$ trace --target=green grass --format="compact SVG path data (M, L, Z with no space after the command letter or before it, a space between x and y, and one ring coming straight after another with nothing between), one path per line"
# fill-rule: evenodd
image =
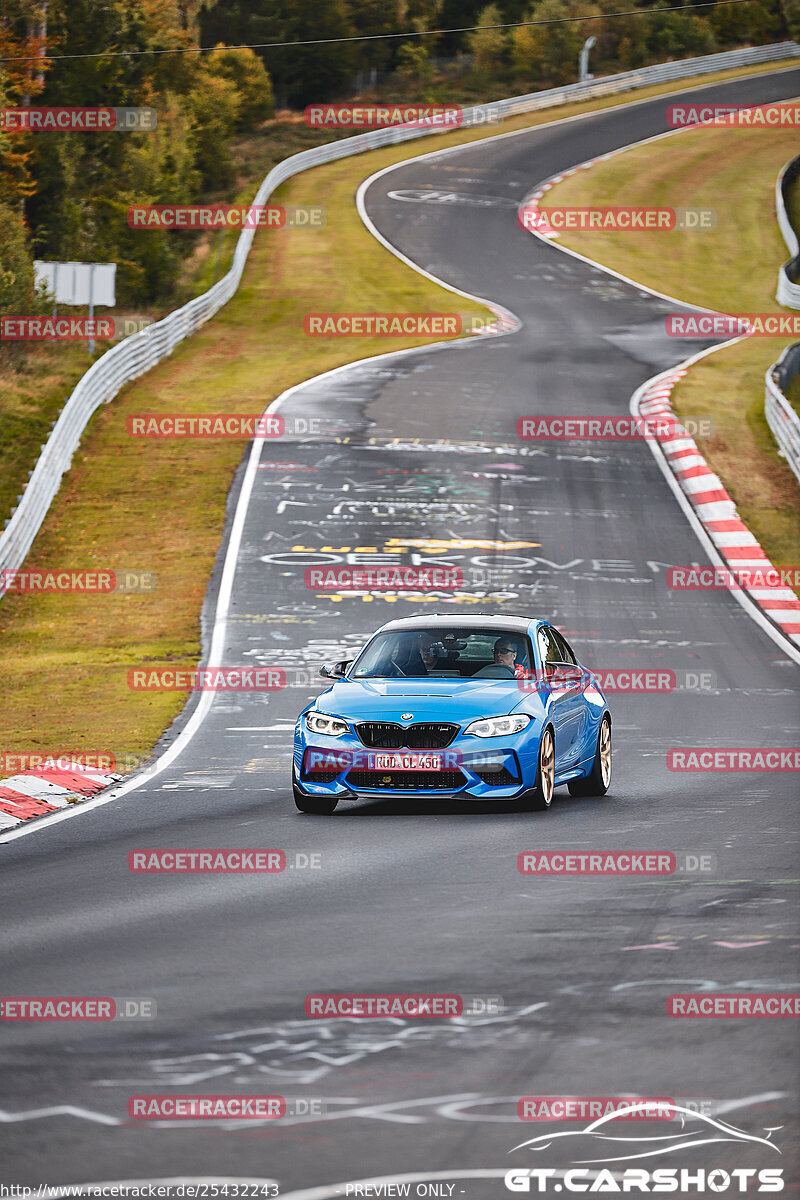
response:
M779 170L797 149L796 134L792 128L762 130L710 128L689 131L629 150L565 180L548 193L546 207L616 204L660 207L697 206L716 210L716 227L702 232L663 231L627 233L572 232L561 236L561 242L641 283L685 301L726 312L784 312L774 299L778 269L787 254L774 214L774 187ZM779 454L763 414L764 374L788 342L777 338L751 338L702 359L675 388L672 399L679 415L714 419L714 437L697 440L712 469L721 477L745 521L776 565L794 564L800 551L800 492L796 478Z
M126 416L143 412L254 412L287 387L333 366L412 343L397 339L308 340L301 329L304 313L323 310L453 311L453 297L390 255L364 228L352 203L358 182L376 169L446 145L463 144L487 136L481 129L461 131L347 159L304 173L281 187L276 202L322 204L327 208L328 225L316 231L259 231L238 293L209 324L94 415L25 566L31 567L138 569L156 572L157 589L148 594L87 599L76 595L6 596L0 608L0 657L5 661L1 740L6 751L85 749L146 754L185 702L183 693L133 693L126 685L127 668L141 664L192 667L200 655L200 610L223 529L226 497L245 446L229 441L133 441L125 432ZM495 129L500 134L620 102L617 97L516 118ZM27 380L27 403L47 391L64 396L83 365L64 356L59 378ZM254 166L254 177L265 173L272 156L282 157L297 145L268 148ZM482 307L458 298L457 312L485 312ZM676 90L676 86L633 93L631 100Z

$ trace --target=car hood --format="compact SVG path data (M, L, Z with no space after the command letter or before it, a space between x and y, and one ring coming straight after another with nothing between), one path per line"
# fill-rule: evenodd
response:
M400 721L403 714L412 713L414 721L429 720L462 722L484 716L501 715L512 712L524 698L515 680L371 679L339 681L317 697L315 708L351 720ZM403 723L409 723L413 718L405 716Z

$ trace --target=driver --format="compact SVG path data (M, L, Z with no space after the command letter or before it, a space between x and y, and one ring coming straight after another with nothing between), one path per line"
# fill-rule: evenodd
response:
M507 668L511 676L515 675L515 670L516 648L507 637L501 637L496 640L493 649L494 663Z
M516 675L515 662L517 651L512 640L507 635L503 635L495 641L493 648L493 662L476 671L471 678L502 679L514 679Z

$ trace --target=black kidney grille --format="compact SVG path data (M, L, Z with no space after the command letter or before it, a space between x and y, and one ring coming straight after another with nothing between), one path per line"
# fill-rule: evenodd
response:
M356 731L362 743L370 747L386 749L396 749L404 746L404 732L401 726L393 723L370 722L356 726Z
M460 728L457 724L439 723L417 723L404 727L396 723L382 722L366 722L355 727L361 742L370 748L389 749L411 748L416 749L433 749L447 747L456 736Z
M410 791L455 791L464 785L465 777L460 770L451 770L424 772L416 771L388 771L352 770L346 777L346 783L355 790Z
M420 723L409 726L406 732L406 746L410 748L442 748L448 746L453 740L459 731L459 725L438 723Z

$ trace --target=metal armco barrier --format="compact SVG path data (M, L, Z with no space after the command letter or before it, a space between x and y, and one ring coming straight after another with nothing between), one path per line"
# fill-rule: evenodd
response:
M41 454L20 501L0 538L0 569L20 569L72 459L86 425L99 406L110 401L123 385L137 378L170 354L176 345L208 321L236 293L253 240L254 227L240 233L231 267L225 276L208 291L139 333L131 335L102 355L81 378L66 403ZM800 57L800 45L789 41L650 66L637 70L464 109L463 126L483 125L493 118L505 118L585 99L595 98L729 69ZM277 164L263 180L252 203L263 206L280 183L303 170L368 150L433 135L442 129L398 126L364 133L297 153Z
M765 416L782 454L800 482L800 418L784 394L793 378L800 372L800 342L785 349L779 360L768 369L765 378Z
M797 231L793 228L788 216L787 201L789 187L800 178L800 155L789 162L779 174L776 185L776 210L779 225L790 254L790 260L780 268L776 298L781 305L800 310L800 244Z

